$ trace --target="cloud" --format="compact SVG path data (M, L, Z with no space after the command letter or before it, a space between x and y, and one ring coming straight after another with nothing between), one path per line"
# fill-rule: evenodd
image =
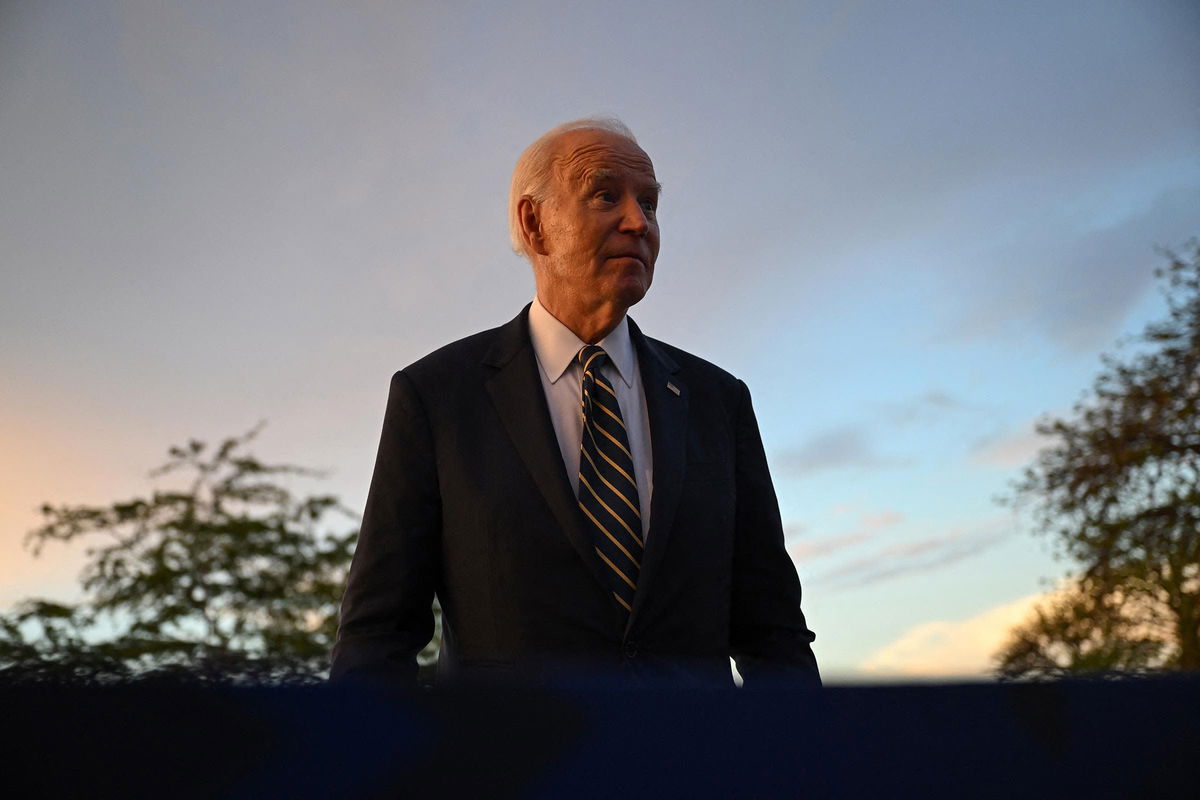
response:
M1033 594L993 608L964 620L934 620L916 625L868 656L858 667L862 672L876 677L931 677L978 676L988 673L993 668L992 657L1004 644L1011 629L1026 619L1036 605L1053 597L1056 592Z
M804 542L791 546L788 551L794 561L798 563L812 560L860 543L868 539L870 534L864 531L858 531L853 533L825 538L810 542Z
M865 469L891 467L900 464L899 460L881 456L875 452L862 430L850 427L842 427L817 435L798 447L785 450L779 458L780 467L795 476L806 475L828 469L847 468Z
M1048 439L1038 434L1036 430L1036 423L1031 421L1017 430L993 435L978 440L969 452L969 457L972 462L984 466L1004 468L1010 468L1030 463L1041 449L1047 445Z
M935 418L944 412L962 408L966 405L956 398L941 390L932 389L908 401L888 404L883 408L888 421L895 425L906 425Z
M815 577L813 582L826 586L826 591L860 587L906 574L926 572L943 567L981 553L1011 535L1013 530L1011 521L1004 518L994 520L973 529L958 529L944 536L936 536L889 546L871 555L844 564Z
M1017 243L996 250L970 274L971 286L963 286L965 312L948 332L952 338L993 338L1030 326L1063 348L1082 354L1111 344L1127 314L1152 283L1153 269L1165 262L1154 246L1175 247L1194 231L1194 219L1200 188L1193 179L1191 185L1177 185L1143 201L1142 207L1130 209L1103 224L1088 224L1083 211L1049 208L1016 239ZM1092 189L1093 194L1108 196L1117 192Z
M863 525L869 530L873 531L883 527L896 524L904 520L904 513L889 510L867 514L863 518Z
M883 511L863 515L858 529L850 532L809 541L803 541L795 544L788 548L788 552L796 563L814 560L861 543L875 536L881 529L898 524L904 520L904 515L897 511ZM789 524L788 529L789 535L794 532Z
M785 540L789 540L804 535L808 528L808 526L797 522L789 522L784 524L784 532Z

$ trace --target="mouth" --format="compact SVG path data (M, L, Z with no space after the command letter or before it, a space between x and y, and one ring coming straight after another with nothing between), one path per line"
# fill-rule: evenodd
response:
M647 265L645 260L639 253L616 253L608 257L609 260L629 259L636 261L644 268Z

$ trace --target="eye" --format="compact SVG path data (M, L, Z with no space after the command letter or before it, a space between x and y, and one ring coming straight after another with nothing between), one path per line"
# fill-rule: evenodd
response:
M603 202L608 203L616 202L616 194L611 190L604 189L597 192L595 197Z
M641 202L641 207L649 214L653 214L656 212L657 202L653 199L643 199Z

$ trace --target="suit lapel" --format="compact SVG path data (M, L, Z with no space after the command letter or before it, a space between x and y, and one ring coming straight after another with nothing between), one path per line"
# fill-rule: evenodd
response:
M483 362L496 370L486 382L487 391L514 446L559 525L592 574L602 586L607 586L601 563L595 554L593 539L584 526L577 499L568 479L538 372L538 366L528 334L528 305L518 317L500 329L497 342Z
M633 623L647 596L665 552L682 490L686 458L686 438L689 398L688 388L678 376L679 365L655 343L643 336L631 319L630 332L637 350L650 427L654 475L650 525L629 624Z

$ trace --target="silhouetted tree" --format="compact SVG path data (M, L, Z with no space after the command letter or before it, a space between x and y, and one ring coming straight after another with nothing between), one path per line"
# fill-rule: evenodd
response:
M1146 594L1102 590L1091 585L1086 577L1073 583L1038 606L1026 621L1014 628L1000 656L999 676L1003 679L1034 679L1057 678L1078 673L1103 673L1111 675L1128 675L1163 668L1172 652L1170 630L1163 624L1168 616L1161 604L1152 602Z
M1075 406L1072 418L1039 422L1037 432L1052 439L1015 487L1015 503L1032 505L1039 530L1053 538L1061 554L1079 565L1080 573L1071 597L1041 610L1019 629L999 657L1001 675L1016 677L1064 670L1170 668L1200 670L1200 241L1188 243L1186 258L1168 253L1169 266L1159 271L1168 305L1167 319L1151 324L1134 342L1138 350L1123 361L1108 355L1089 395Z
M198 441L170 449L168 462L150 474L185 479L181 488L106 506L43 506L44 525L28 534L35 556L49 543L88 539L92 544L81 580L86 600L74 605L39 599L26 600L11 614L0 618L0 677L105 681L161 676L228 682L312 681L323 678L336 632L338 606L358 530L336 533L318 530L333 513L353 517L332 495L295 495L285 484L289 477L318 474L295 466L266 464L243 452L260 427L225 441L213 451Z

